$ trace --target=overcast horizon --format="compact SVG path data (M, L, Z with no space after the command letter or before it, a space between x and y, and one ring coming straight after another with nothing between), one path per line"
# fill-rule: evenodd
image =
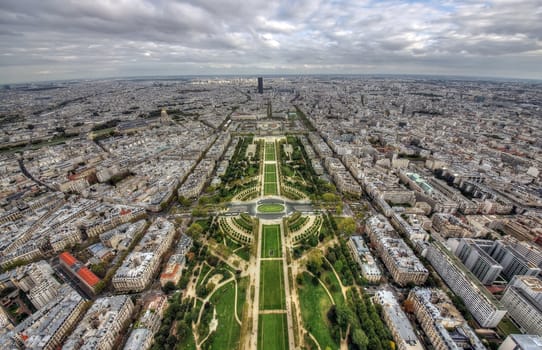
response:
M444 1L275 1L251 0L243 2L231 0L216 1L208 0L171 1L161 0L76 1L4 0L0 4L0 33L1 41L0 84L50 80L115 78L140 76L341 74L366 75L390 74L542 79L542 2L538 0Z

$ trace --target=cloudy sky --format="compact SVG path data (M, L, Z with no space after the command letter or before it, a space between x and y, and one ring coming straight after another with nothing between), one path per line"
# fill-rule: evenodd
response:
M377 73L435 74L531 78L542 79L542 0L435 1L343 0L326 1L316 0L185 0L0 0L0 83L60 79L155 75L211 74L285 74L340 73L370 74Z

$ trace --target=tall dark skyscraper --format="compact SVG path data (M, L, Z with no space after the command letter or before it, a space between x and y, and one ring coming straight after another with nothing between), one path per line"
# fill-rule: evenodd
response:
M258 93L262 94L263 92L263 77L258 77Z

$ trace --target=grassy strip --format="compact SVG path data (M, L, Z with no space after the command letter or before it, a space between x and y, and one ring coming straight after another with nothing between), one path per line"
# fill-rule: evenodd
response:
M262 249L262 258L277 257L282 256L281 246L280 229L280 225L263 225L263 235L262 240L263 238Z
M260 299L259 306L260 310L274 310L285 309L285 296L283 278L283 268L282 261L278 260L265 260L261 262L260 279Z
M258 325L258 349L263 350L284 350L288 349L288 345L287 340L288 338L286 326L287 328L286 314L263 314L259 316Z

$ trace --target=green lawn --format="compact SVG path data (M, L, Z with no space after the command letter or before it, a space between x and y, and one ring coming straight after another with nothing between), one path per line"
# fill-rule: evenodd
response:
M288 342L287 325L286 314L260 314L258 322L258 335L257 348L260 350L284 350L288 349Z
M264 195L274 195L278 194L278 192L276 182L277 178L276 171L276 165L274 164L266 164L264 168Z
M277 257L281 257L281 244L280 231L280 227L277 223L277 225L263 225L262 246L262 250L261 254L262 258Z
M264 195L276 195L278 194L277 187L276 183L264 183Z
M330 332L330 325L326 315L332 304L331 300L324 289L319 283L315 285L312 281L312 277L307 273L303 273L303 283L298 289L302 317L305 327L317 340L322 350L328 347L332 349L338 349L339 345L335 343Z
M260 278L259 306L260 310L272 310L285 309L285 297L283 275L283 265L281 260L266 260L261 261Z
M234 349L238 347L238 345L240 334L240 326L235 319L234 313L235 309L235 285L233 281L228 283L218 290L211 298L211 302L215 306L218 320L218 327L210 339L209 349Z
M272 204L263 204L258 206L257 209L259 212L268 213L276 213L284 211L284 207L282 204L278 204L274 203Z
M274 164L265 164L264 171L266 174L269 173L276 173L276 165Z
M274 172L265 172L264 178L264 182L269 183L267 182L271 182L275 183L276 181L276 173Z
M273 161L276 159L275 156L275 144L273 143L266 143L265 146L265 160L268 161Z
M340 305L344 304L344 298L340 286L339 282L335 275L332 271L325 271L321 274L320 278L324 283L332 295L335 303Z
M243 247L236 250L235 249L235 254L239 256L241 258L246 261L249 261L250 259L250 248L246 246Z

